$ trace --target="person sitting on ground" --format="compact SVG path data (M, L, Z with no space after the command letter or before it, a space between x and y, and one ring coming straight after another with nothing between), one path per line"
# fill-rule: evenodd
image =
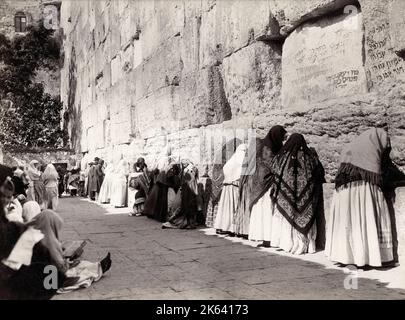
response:
M24 171L17 167L13 167L13 172L12 181L14 185L14 196L17 196L21 194L25 196L26 196L26 189L28 188L28 184L24 183L23 179Z
M22 207L18 199L13 196L15 189L12 180L8 176L3 185L2 191L0 196L2 202L6 217L10 221L23 223L22 212Z
M48 209L41 211L39 204L33 201L28 201L23 208L23 216L26 226L34 228L41 231L44 236L41 243L49 252L52 263L57 269L61 273L65 276L67 280L63 284L57 291L57 293L65 293L76 289L89 287L94 282L99 281L104 274L110 269L112 263L109 251L107 256L99 262L95 263L84 261L71 261L64 258L62 245L59 238L63 225L63 219L55 212Z

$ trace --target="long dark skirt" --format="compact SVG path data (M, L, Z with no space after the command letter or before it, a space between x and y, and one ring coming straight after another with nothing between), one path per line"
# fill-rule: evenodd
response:
M145 203L144 211L144 215L161 222L165 222L167 218L168 210L168 186L167 186L158 182L153 185L153 186L149 194Z
M167 224L166 227L184 229L189 229L197 227L198 206L198 202L197 195L189 188L187 184L183 184L181 191L178 191L170 206L170 210L168 221L171 224Z

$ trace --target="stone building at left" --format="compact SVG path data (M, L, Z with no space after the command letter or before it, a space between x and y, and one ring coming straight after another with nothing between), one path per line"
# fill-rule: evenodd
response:
M0 33L10 39L14 39L26 35L30 27L39 25L39 23L44 23L45 28L50 28L54 30L53 36L61 45L63 36L59 26L61 1L37 0L0 0ZM57 163L69 163L73 161L70 150L66 149L44 150L2 150L0 140L0 162L10 166L17 165L25 165L31 160L35 159L46 163L50 162ZM57 62L52 70L41 65L36 71L33 82L44 84L44 91L54 97L60 98L61 67ZM0 61L0 72L2 67Z
M29 27L41 23L47 23L48 27L55 30L54 37L61 40L61 34L59 31L59 22L61 1L31 0L26 1L20 0L0 0L0 33L10 38L14 38L19 36L23 36L27 32ZM51 71L45 68L38 68L34 81L43 83L46 92L54 96L59 96L60 92L60 68L56 68L56 71Z

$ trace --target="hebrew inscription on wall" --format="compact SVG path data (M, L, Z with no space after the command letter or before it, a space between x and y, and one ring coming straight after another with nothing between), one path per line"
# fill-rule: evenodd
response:
M329 99L337 98L367 92L367 85L363 61L363 37L362 16L360 12L356 14L344 15L304 24L296 30L286 39L283 50L282 64L283 84L282 92L283 108L303 108L310 107L314 103Z

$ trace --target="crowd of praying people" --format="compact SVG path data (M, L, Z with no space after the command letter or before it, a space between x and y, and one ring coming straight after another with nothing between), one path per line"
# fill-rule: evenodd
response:
M310 147L302 134L288 132L281 125L273 126L263 139L256 138L248 143L234 140L234 151L231 157L213 169L211 199L218 207L213 225L218 235L244 238L258 243L258 247L277 248L294 255L314 253L324 249L328 259L343 266L349 265L379 267L398 262L394 208L395 188L405 185L405 175L390 159L391 143L385 128L371 128L362 133L343 148L337 173L334 180L335 186L327 222L324 213L323 185L326 181L324 168L315 149ZM59 236L63 221L56 212L61 178L54 166L50 163L41 171L38 161L32 161L27 169L1 167L0 250L0 284L8 283L14 291L19 292L26 281L39 284L33 288L40 290L44 265L54 264L61 276L57 292L63 292L86 286L99 279L111 266L110 254L99 263L65 259ZM173 157L169 144L149 168L144 158L138 158L131 171L128 162L122 157L115 166L97 158L90 162L82 160L81 167L70 171L66 180L74 194L117 208L130 207L130 216L145 216L160 222L163 229L192 229L205 224L204 201L200 188L198 168L192 161Z
M233 155L223 167L222 191L219 197L218 209L214 224L218 234L240 237L261 243L257 246L278 248L286 252L297 255L311 253L324 249L327 258L341 266L352 265L359 267L382 267L398 262L395 217L393 206L396 187L405 186L405 175L390 159L391 143L386 129L380 128L366 130L343 148L338 171L335 180L335 187L326 226L324 212L323 187L325 180L325 171L314 148L309 147L303 135L296 133L289 135L283 127L275 125L264 139L257 139L249 145L240 144Z
M217 205L214 227L217 234L232 237L239 237L257 242L259 247L273 247L295 255L313 253L323 249L328 259L341 265L381 267L387 264L398 262L395 217L393 210L395 188L405 184L405 175L390 159L391 144L386 128L371 128L362 133L343 148L338 170L334 181L335 187L330 208L329 219L325 220L323 190L323 185L326 181L324 168L315 149L309 146L303 135L296 133L289 134L281 125L273 126L263 139L256 138L246 144L242 142L235 143L235 152L218 169L222 172L214 177L211 198ZM166 146L150 169L142 157L137 160L130 174L127 162L122 159L117 169L106 174L100 193L100 202L117 206L124 205L126 195L132 216L145 216L160 222L163 229L192 229L204 224L204 203L199 184L199 173L195 164L188 160L172 157L170 146ZM128 180L129 191L125 188Z

